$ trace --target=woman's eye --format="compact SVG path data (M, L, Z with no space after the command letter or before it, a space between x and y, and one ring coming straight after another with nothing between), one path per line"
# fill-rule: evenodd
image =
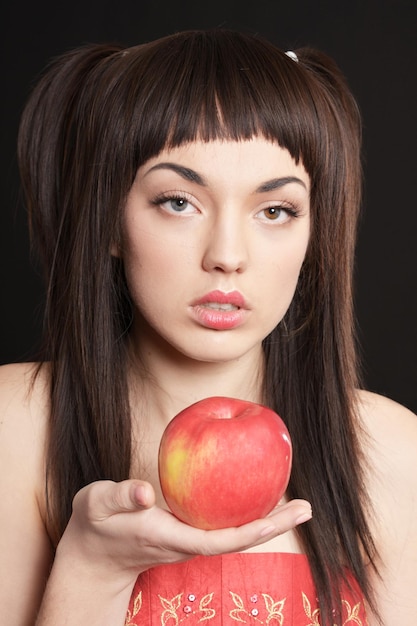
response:
M196 209L191 203L188 199L182 196L175 196L171 197L164 197L158 198L152 203L160 206L164 210L169 213L184 214L188 214L195 213Z
M167 208L176 212L183 212L187 210L189 204L187 200L183 198L174 198L165 202L165 204L169 206Z
M284 223L293 217L296 217L296 213L293 209L276 206L271 206L261 210L257 215L263 220L277 223L281 224Z

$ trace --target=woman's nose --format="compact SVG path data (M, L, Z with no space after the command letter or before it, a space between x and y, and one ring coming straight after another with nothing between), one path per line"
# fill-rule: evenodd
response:
M211 271L216 270L228 273L235 272L242 272L246 269L248 262L248 243L244 225L237 220L225 217L218 217L215 221L208 235L203 256L203 268L207 271Z

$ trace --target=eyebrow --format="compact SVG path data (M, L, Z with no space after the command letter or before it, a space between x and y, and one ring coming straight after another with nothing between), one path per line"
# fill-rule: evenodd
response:
M163 162L155 165L146 172L145 176L154 170L163 169L172 170L186 180L196 183L201 186L208 186L207 181L193 169L171 162ZM264 182L256 188L255 193L264 193L278 189L288 184L295 183L300 185L304 188L307 189L306 185L302 179L294 176L286 176L272 179Z
M190 168L174 163L170 162L163 162L157 164L149 169L144 176L155 170L162 169L168 169L173 171L180 175L184 179L189 181L194 182L202 186L207 186L207 183L203 177L195 171Z
M280 188L288 184L295 183L300 185L304 188L307 189L307 188L303 180L297 177L293 176L288 176L286 177L275 178L265 182L256 188L256 192L259 193L272 191Z

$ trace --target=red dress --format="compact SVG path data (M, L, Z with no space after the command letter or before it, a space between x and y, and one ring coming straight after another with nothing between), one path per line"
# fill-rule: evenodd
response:
M138 577L131 599L125 626L194 626L198 624L205 626L236 626L240 623L252 626L320 626L320 615L315 590L306 556L301 554L283 553L235 553L227 555L208 557L197 557L185 563L159 566L145 572ZM338 626L367 626L364 602L356 582L351 580L351 589L345 589L342 594L343 620Z

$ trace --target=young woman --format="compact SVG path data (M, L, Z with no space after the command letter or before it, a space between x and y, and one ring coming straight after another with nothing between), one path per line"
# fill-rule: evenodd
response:
M7 625L152 624L241 623L411 626L416 621L417 563L417 418L388 399L360 390L355 351L352 305L352 268L361 183L360 122L357 106L335 63L315 50L303 49L289 55L260 38L222 30L180 33L134 48L90 44L52 61L34 90L23 114L19 138L19 159L32 235L43 264L47 287L44 354L40 363L1 367L0 485L1 503L0 606ZM214 395L231 396L269 405L285 419L293 442L294 459L290 483L284 500L266 517L237 528L205 531L183 524L167 511L158 482L157 453L162 431L175 414L197 400Z

